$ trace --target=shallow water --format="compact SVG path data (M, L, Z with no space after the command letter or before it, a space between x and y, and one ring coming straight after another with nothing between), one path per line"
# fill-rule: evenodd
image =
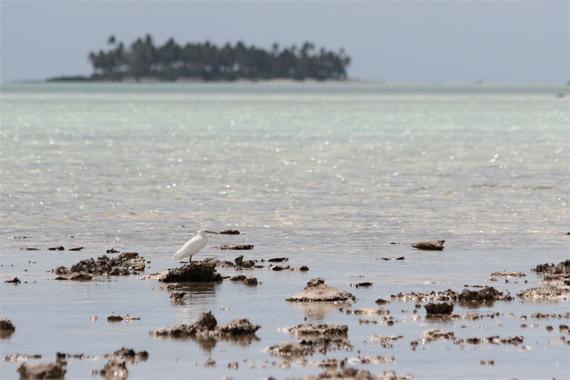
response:
M353 292L359 300L352 308L375 307L374 300L404 291L462 290L464 285L489 284L512 294L536 285L538 277L529 270L538 264L568 259L569 183L568 97L555 97L567 89L562 86L394 86L370 84L14 84L1 86L1 282L16 276L28 283L1 285L1 318L10 318L18 330L8 339L0 340L1 354L42 354L42 361L54 360L55 351L100 356L124 347L149 351L149 361L129 366L130 378L265 378L295 378L322 373L321 368L291 363L290 368L281 368L282 360L263 351L267 347L296 339L276 329L305 322L347 324L354 352L332 351L326 357L354 358L361 354L395 356L395 364L353 364L377 374L391 369L420 378L570 378L568 346L560 342L559 324L569 324L567 319L520 320L521 315L568 312L568 303L496 302L493 307L471 310L456 305L455 314L501 312L501 318L447 322L427 321L421 308L419 321L409 321L415 304L393 301L387 307L397 323L393 326L359 324L360 317L339 312L338 307L306 306L287 303L285 298L301 290L309 279L322 276L330 285ZM151 262L147 274L176 266L169 257L199 228L241 230L242 236L215 236L195 260L210 256L232 260L241 253L252 259L287 256L291 266L309 265L310 272L247 271L263 283L253 288L229 281L192 290L184 305L173 305L159 283L131 276L76 283L54 281L53 268L104 254L108 248L138 252ZM195 321L202 312L211 310L222 325L233 318L247 318L263 327L256 333L260 340L246 346L224 341L206 349L195 342L158 339L147 334L149 330ZM445 340L412 349L409 343L431 328L446 328L461 337L525 336L524 346L466 345L466 349ZM102 369L105 361L69 361L68 378L89 378L92 369ZM434 238L446 240L444 252L419 252L410 247L411 242ZM491 272L505 269L527 273L527 279L489 282ZM404 336L389 350L371 342L373 334ZM209 248L224 243L255 244L253 251L220 251ZM111 313L141 317L140 321L112 324L105 320ZM0 378L17 378L18 363L2 363ZM86 247L80 252L46 250L56 245ZM372 288L352 288L349 283L373 281ZM214 369L203 366L208 357L218 362ZM404 261L383 261L378 258L406 256ZM480 366L479 360L495 360L495 366ZM20 251L23 246L41 249L37 251ZM226 366L238 360L238 371ZM539 327L520 328L522 323Z

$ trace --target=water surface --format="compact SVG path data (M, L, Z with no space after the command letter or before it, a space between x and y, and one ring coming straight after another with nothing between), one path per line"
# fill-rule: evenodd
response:
M124 84L96 83L90 84L2 84L0 96L1 281L17 276L28 283L1 285L1 317L12 319L17 329L10 339L1 340L1 354L41 354L44 361L53 360L55 351L99 356L126 347L149 351L150 360L128 368L132 378L202 378L294 378L322 373L320 368L292 363L290 368L279 368L283 361L264 352L265 348L294 338L276 329L305 322L347 324L354 352L331 352L327 357L358 357L358 349L365 355L395 356L396 364L354 365L378 374L386 370L413 374L415 378L569 378L568 346L560 342L559 326L569 320L522 321L519 317L537 312L564 313L569 303L498 303L477 313L503 313L502 318L442 323L424 320L410 321L414 305L392 301L388 306L397 323L393 326L359 324L359 318L331 308L302 307L285 302L285 298L302 289L309 279L322 276L330 285L351 291L359 298L355 307L375 307L374 300L402 291L461 290L465 284L484 284L512 294L535 285L538 278L528 270L540 263L561 261L569 257L569 172L568 97L557 97L565 86L435 85L425 86L342 83ZM287 256L291 266L308 265L309 273L251 271L263 283L253 289L230 281L193 290L185 305L173 305L158 283L132 277L98 278L86 283L58 282L49 269L105 254L106 250L135 251L151 261L147 273L174 267L170 257L198 228L240 230L243 235L215 237L196 259L212 256L232 260L242 252L212 250L211 246L227 243L255 244L245 259ZM257 332L260 340L246 346L223 342L206 349L192 341L162 340L146 334L152 329L195 321L202 312L211 310L222 325L233 318L247 318L263 327ZM525 346L468 346L466 351L446 340L412 350L409 343L430 328L453 329L458 337L525 335ZM105 361L69 361L68 378L85 378ZM506 269L528 273L527 281L489 282L491 272ZM417 252L409 244L424 239L446 239L444 252ZM405 336L387 350L369 340L375 334ZM112 313L141 317L139 322L109 324L105 318ZM16 378L18 363L2 363L1 378ZM46 250L56 245L86 247L80 252ZM354 289L349 283L372 281L374 287ZM214 369L202 365L210 357L218 363ZM406 256L404 261L383 261L378 258ZM479 360L495 359L495 366L481 366ZM239 361L239 370L228 369L227 363ZM475 312L456 306L457 314ZM21 247L34 247L40 251L21 251ZM536 327L521 329L522 322Z

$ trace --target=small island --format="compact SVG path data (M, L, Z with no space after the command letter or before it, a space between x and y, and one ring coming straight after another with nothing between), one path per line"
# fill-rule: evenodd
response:
M238 42L234 45L227 43L221 48L209 42L179 45L172 37L161 46L155 46L151 36L147 35L143 38L138 38L126 48L124 42L118 42L114 36L110 36L107 42L109 46L107 51L90 52L88 58L93 68L93 74L88 77L81 76L75 77L64 76L50 79L50 81L123 81L132 80L136 81L147 80L172 81L183 80L219 81L284 79L295 80L347 80L347 68L352 60L343 49L337 53L320 48L317 52L314 43L306 42L299 48L294 45L290 47L281 49L277 43L273 44L270 52L253 46L247 46L242 42Z

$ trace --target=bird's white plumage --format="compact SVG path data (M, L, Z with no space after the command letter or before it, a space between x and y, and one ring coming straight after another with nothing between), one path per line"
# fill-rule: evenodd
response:
M184 244L172 257L175 260L180 260L188 257L190 262L193 255L197 253L206 246L208 242L208 238L206 233L215 233L203 229L198 231L197 235Z

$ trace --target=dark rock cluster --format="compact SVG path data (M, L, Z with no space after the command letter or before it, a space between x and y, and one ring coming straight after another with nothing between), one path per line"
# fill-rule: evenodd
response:
M173 327L165 327L150 332L150 334L159 337L184 338L193 337L229 338L239 336L255 336L255 332L262 326L251 324L249 320L245 319L233 319L224 326L218 326L216 318L210 312L202 314L199 319L195 323L188 325L181 325Z
M90 280L92 276L117 276L137 274L145 270L146 263L145 259L135 252L125 252L114 258L111 258L106 255L97 258L96 260L92 258L83 260L75 264L69 269L63 266L57 267L51 271L59 276L55 279L62 280Z

